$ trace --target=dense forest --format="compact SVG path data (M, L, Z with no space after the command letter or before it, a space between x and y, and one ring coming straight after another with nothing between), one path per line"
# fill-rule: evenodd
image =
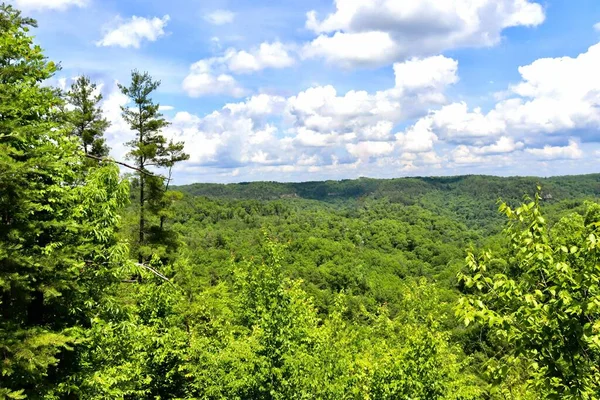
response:
M170 141L161 132L169 123L160 113L155 90L161 85L145 72L133 71L130 82L119 88L132 101L121 112L137 138L129 143L128 161L112 159L102 133L110 126L99 105L102 98L93 81L83 75L65 92L47 84L60 67L46 58L29 31L37 24L10 6L0 5L0 398L22 399L600 399L600 174L546 178L476 176L375 179L296 183L256 182L252 183L172 185L173 170L188 158L184 143Z

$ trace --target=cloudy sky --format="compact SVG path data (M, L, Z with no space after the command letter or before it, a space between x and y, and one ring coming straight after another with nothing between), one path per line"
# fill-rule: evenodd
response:
M263 0L11 0L40 23L35 35L49 57L63 66L54 84L68 86L73 77L86 73L102 86L103 108L112 125L107 134L115 158L123 159L127 151L122 144L133 136L121 119L119 106L128 104L115 85L128 82L131 69L138 68L163 82L155 98L172 124L164 134L185 142L191 158L177 169L177 183L267 180L296 181L349 178L471 174L518 175L557 175L600 172L600 1L594 0Z

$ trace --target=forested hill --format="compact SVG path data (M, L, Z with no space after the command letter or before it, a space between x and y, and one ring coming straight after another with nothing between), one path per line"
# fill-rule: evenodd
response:
M386 179L361 178L353 180L289 183L269 182L255 182L232 184L219 184L199 183L177 187L179 191L193 195L213 198L271 200L286 198L301 198L327 201L358 198L366 196L377 198L386 197L395 202L413 202L423 198L440 194L452 196L469 196L481 199L491 199L520 200L524 193L533 194L537 185L542 187L546 200L563 200L577 197L598 196L600 192L600 174L591 174L587 175L567 176L545 178L537 177L504 177L477 175L442 177L425 177Z
M552 215L559 215L559 210L569 210L582 204L582 200L593 200L600 197L600 174L584 175L543 178L537 177L501 177L476 175L445 177L427 177L384 179L361 178L354 180L293 183L261 182L226 184L198 183L175 188L191 197L205 197L226 202L235 201L287 202L291 200L304 204L303 200L317 201L323 205L333 205L347 209L356 209L362 205L375 201L408 206L416 205L431 212L463 224L470 228L480 230L481 234L488 235L500 231L502 227L502 215L498 213L498 200L517 206L523 199L524 195L533 196L537 187L541 187L542 200L555 211Z

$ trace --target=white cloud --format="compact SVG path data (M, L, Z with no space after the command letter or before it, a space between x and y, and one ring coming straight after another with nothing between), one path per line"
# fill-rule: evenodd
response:
M485 155L492 154L497 154L510 153L523 148L525 143L516 141L510 137L503 136L494 143L490 145L480 147L475 149L474 152L477 154Z
M125 147L124 143L134 139L134 134L130 129L128 124L123 120L121 107L126 106L129 102L129 97L121 93L115 83L108 95L104 97L101 106L105 117L110 121L111 125L106 131L105 135L107 142L111 148L111 156L118 160L125 160L126 154L129 150Z
M228 10L215 10L205 15L204 18L206 21L214 25L221 25L231 23L233 22L236 14Z
M457 164L474 164L483 163L485 159L483 157L473 154L470 148L464 145L459 145L452 151L451 156L452 161Z
M600 128L600 75L597 71L597 67L600 63L600 42L576 57L544 58L518 69L523 80L510 86L504 97L486 114L479 107L470 111L466 103L462 102L445 105L424 118L440 139L452 142L467 143L479 146L491 144L502 136L506 137L501 145L508 145L509 136L514 138L513 143L517 144L517 139L532 143L543 141L543 135L560 135L565 133L583 140L598 141Z
M228 95L235 97L244 97L245 91L230 74L213 74L210 64L205 61L200 61L190 66L190 72L185 78L182 84L183 89L190 97L199 97L209 95L217 95L221 94Z
M262 116L273 114L280 114L283 110L286 100L284 97L265 94L260 94L251 97L244 102L232 103L227 104L222 108L229 110L232 115L239 115Z
M435 165L440 168L443 161L438 155L436 152L432 151L429 152L419 153L420 161L421 163L427 165Z
M540 149L527 149L526 151L540 159L545 160L573 159L579 159L583 157L583 153L579 146L577 142L573 140L569 140L569 145L564 147L556 146L551 146L547 145Z
M368 161L372 157L380 156L390 154L394 149L393 143L383 142L366 141L354 144L350 143L345 146L348 152L359 159Z
M388 56L395 51L395 43L387 33L383 32L370 32L348 33L336 32L333 36L321 35L310 43L304 46L302 54L304 58L311 58L320 57L325 58L327 62L340 64L345 67L361 66L365 66L382 63L392 58Z
M335 0L336 11L320 21L315 11L307 13L306 27L320 35L304 47L305 57L322 57L331 62L336 62L347 66L380 65L415 56L427 56L451 49L463 47L476 47L496 45L501 39L501 33L505 28L517 26L537 26L544 21L545 15L541 5L529 0L459 0L447 1L429 0L409 1L387 0Z
M481 109L477 108L472 112L468 112L468 107L466 103L454 103L445 106L428 117L434 128L440 135L443 139L458 139L486 137L496 135L502 132L506 129L506 124L496 112L491 112L487 115L482 114Z
M395 76L396 88L406 91L417 90L422 90L422 88L432 88L437 90L441 90L447 86L458 81L457 69L458 71L458 61L439 55L422 59L414 58L402 63L397 63L393 65Z
M107 29L102 39L95 44L98 46L117 46L125 48L130 47L139 48L143 40L152 42L165 35L164 29L170 18L168 14L161 18L155 17L151 19L134 16L127 20L117 17L111 28Z
M73 6L78 7L82 7L86 6L89 2L89 0L13 0L16 6L21 9L34 10L42 10L47 9L60 10L64 10L68 8Z
M443 57L433 57L419 60L415 59L395 65L396 84L394 88L373 93L352 90L340 97L333 86L320 86L311 88L289 98L285 113L294 126L301 126L323 133L342 133L353 132L357 138L364 140L383 139L393 140L391 131L394 124L404 119L422 115L433 105L443 104L445 100L443 92L446 86L456 82L456 61ZM398 73L415 68L420 71L415 83L410 84L402 77L398 77Z
M246 51L238 51L234 49L228 49L223 56L204 59L192 64L190 72L183 82L183 88L191 97L198 97L206 95L225 94L235 97L242 97L246 92L231 74L242 74L254 72L269 68L277 69L289 67L296 61L291 57L286 46L279 42L268 43L264 42L259 47Z
M597 23L593 26L596 31L600 32L600 22Z
M423 119L418 121L415 125L407 129L405 133L400 133L396 134L397 143L405 152L416 153L432 151L434 143L439 139L432 131L429 121Z
M498 165L498 161L506 161L506 155L521 150L525 146L523 142L515 142L514 138L503 136L493 143L489 145L481 146L475 146L459 145L453 148L450 152L450 161L459 166L464 165L484 164L488 163Z
M224 62L229 70L234 73L249 73L259 71L268 68L272 68L276 69L285 68L293 65L295 61L290 55L285 45L279 42L270 43L264 42L259 47L248 52L243 50L238 52L232 49L227 51L222 62Z
M170 111L174 110L175 107L167 105L160 105L159 107L159 111Z
M178 174L203 174L213 170L212 175L226 179L249 174L292 174L296 176L315 174L320 177L334 176L342 171L357 176L359 167L411 172L422 171L427 168L438 168L442 161L433 150L431 143L420 144L419 140L408 139L400 147L393 131L395 123L415 113L422 115L435 103L425 103L423 99L439 99L439 96L425 95L444 90L444 82L455 82L454 78L434 79L435 85L423 83L423 88L416 84L408 88L405 84L378 92L355 91L339 94L332 86L314 87L289 97L266 94L252 96L240 102L232 102L205 116L199 116L180 110L170 119L171 125L164 130L164 135L171 139L184 141L191 160L177 166ZM129 99L114 88L105 98L103 105L105 113L113 123L106 136L115 158L124 159L128 149L122 144L133 138L133 133L122 119L120 106L126 106ZM208 88L188 80L189 90L216 90L214 83ZM195 66L194 76L205 74L207 66L202 63ZM447 75L435 69L422 68L430 71L432 77ZM418 152L411 159L407 158L408 151ZM452 63L439 63L442 70ZM430 140L435 140L435 135L431 134ZM423 60L425 66L431 61Z
M186 113L177 113L170 130L178 133L178 138L185 141L192 154L191 163L201 167L237 168L261 165L298 172L309 167L312 172L322 172L332 165L344 166L384 159L393 160L398 157L397 149L425 154L416 160L415 166L439 164L440 160L432 150L437 138L430 130L424 135L409 133L400 141L393 133L394 125L406 118L424 115L430 107L444 103L444 89L456 81L457 62L442 56L423 59L413 59L395 66L396 80L393 88L372 93L352 90L340 95L333 86L316 86L289 97L265 94L259 94L240 102L226 104L222 109L202 118ZM217 89L218 85L195 85L188 76L186 82L188 93L198 95ZM205 60L195 63L191 76L210 74L212 65ZM397 74L418 72L417 80L411 81Z

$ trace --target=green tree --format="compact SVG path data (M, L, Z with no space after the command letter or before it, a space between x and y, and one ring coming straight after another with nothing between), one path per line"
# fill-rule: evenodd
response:
M72 126L73 134L79 138L85 154L97 157L104 157L108 155L109 149L103 137L105 130L110 126L110 122L105 118L99 104L102 100L102 95L98 92L96 84L91 82L90 78L84 75L77 78L67 93L67 98L69 105L73 108L68 113L68 120Z
M282 264L284 254L280 245L265 239L263 259L240 263L236 269L232 293L223 284L207 290L185 311L195 323L191 326L190 361L185 367L191 380L191 397L214 399L476 399L482 393L472 382L473 376L463 370L458 349L448 343L448 335L440 331L431 314L414 315L414 306L438 307L441 301L425 283L405 291L406 313L403 318L390 319L384 307L374 314L362 309L362 323L353 323L344 318L347 296L336 295L333 312L320 319L310 297L302 288L302 282L284 278Z
M188 159L188 155L183 152L183 142L167 141L161 130L170 125L159 111L159 105L152 100L151 95L160 85L160 81L154 81L147 72L143 73L133 70L131 76L131 82L129 86L119 85L121 92L130 98L134 105L133 107L122 106L122 114L124 119L136 133L136 138L126 144L132 149L128 154L129 158L133 159L139 169L138 177L139 181L139 217L138 240L138 258L141 263L150 256L149 251L146 247L148 230L147 221L147 204L152 202L154 214L170 203L164 200L171 177L165 178L151 173L147 168L161 168L168 167L170 172L175 163ZM161 230L165 220L161 216Z
M534 200L513 209L502 203L500 209L511 222L506 231L512 244L509 255L504 262L498 262L490 252L484 252L479 258L470 253L467 258L469 272L460 276L461 281L474 293L462 298L457 312L468 326L473 321L486 327L491 338L501 350L499 356L490 360L490 371L501 379L517 370L522 370L530 390L538 394L538 398L595 399L600 391L600 204L590 204L585 219L575 213L566 217L549 230L540 209L541 196L537 193ZM501 271L493 265L505 266Z
M104 164L86 177L80 176L83 154L77 141L61 123L64 119L60 111L63 103L58 91L41 84L56 72L57 66L45 58L40 47L35 45L28 31L37 24L12 7L2 4L0 8L0 355L0 397L21 398L27 395L36 399L51 394L78 368L77 352L83 332L89 325L90 317L109 307L109 292L120 280L118 271L124 264L127 248L117 242L115 234L119 220L118 212L128 198L128 185L119 178L117 166Z

